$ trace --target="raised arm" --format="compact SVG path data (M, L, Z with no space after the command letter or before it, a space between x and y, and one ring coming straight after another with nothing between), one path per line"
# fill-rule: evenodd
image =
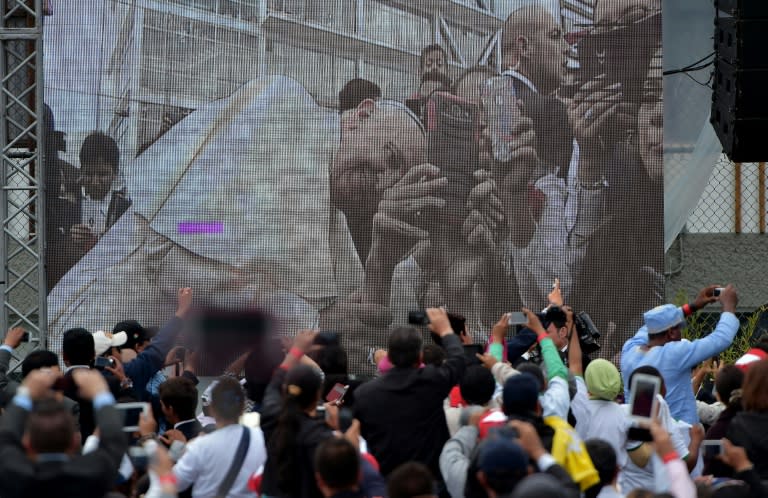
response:
M430 330L440 336L447 355L446 360L443 365L437 368L444 380L443 385L444 391L444 396L447 396L452 388L460 381L464 373L466 366L463 349L461 342L457 335L452 330L446 311L441 308L427 308L426 311L429 317L430 322L429 326Z
M125 363L123 367L126 374L138 388L142 389L157 371L163 368L166 356L175 343L178 335L182 328L184 319L191 309L193 301L193 292L191 288L180 288L178 292L178 305L175 315L167 322L163 326L147 347L134 359Z
M0 391L5 390L11 386L15 392L16 383L11 383L7 377L7 373L9 369L10 361L15 349L19 347L26 332L22 327L14 327L8 331L5 338L2 346L0 346Z
M729 347L739 330L739 319L734 315L738 301L738 295L733 285L727 285L722 291L719 297L723 311L714 331L705 337L691 342L680 342L673 345L677 350L676 354L682 368L692 368L709 358L716 356Z

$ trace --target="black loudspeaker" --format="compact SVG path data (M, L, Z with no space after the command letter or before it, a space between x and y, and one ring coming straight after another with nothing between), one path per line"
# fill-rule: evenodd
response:
M768 101L765 97L768 91L768 51L763 50L764 42L768 40L768 1L736 0L716 0L717 11L714 42L716 56L710 120L728 157L735 162L756 162L768 160Z

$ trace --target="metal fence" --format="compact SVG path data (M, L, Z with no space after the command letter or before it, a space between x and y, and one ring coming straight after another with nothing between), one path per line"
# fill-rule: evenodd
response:
M734 163L722 155L713 172L709 182L687 224L686 229L688 233L766 233L766 178L765 163Z

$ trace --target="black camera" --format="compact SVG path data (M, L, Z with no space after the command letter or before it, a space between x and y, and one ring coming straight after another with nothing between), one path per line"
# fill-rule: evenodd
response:
M598 350L602 347L597 340L602 336L587 312L582 311L575 315L574 320L575 328L578 335L579 342L582 350L585 354L589 354Z

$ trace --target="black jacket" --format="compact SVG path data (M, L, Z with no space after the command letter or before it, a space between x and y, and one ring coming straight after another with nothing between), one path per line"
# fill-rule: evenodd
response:
M462 346L458 336L452 334L442 339L448 358L442 366L427 365L423 368L394 368L382 376L360 386L355 393L355 417L360 421L362 434L367 442L369 450L379 462L382 475L386 476L400 464L410 461L425 463L436 477L440 475L438 459L443 446L449 437L443 406L443 402L451 390L462 378L466 366Z
M294 480L295 486L293 490L280 489L278 485L278 471L276 459L276 442L274 436L278 421L282 408L282 387L286 374L285 369L278 369L275 373L266 390L262 406L260 424L264 434L268 452L268 457L264 470L261 491L263 495L268 496L322 498L322 494L317 486L314 473L314 455L318 445L323 441L333 436L333 431L325 422L324 418L312 418L307 415L302 416L297 434L293 457L298 474Z
M197 419L193 419L178 426L177 430L179 430L185 437L188 441L192 439L197 437L202 431L203 427Z
M118 475L118 469L122 456L127 449L127 441L123 432L120 416L112 406L103 407L96 414L100 430L100 440L98 450L84 455L79 455L63 461L34 462L28 459L21 441L27 416L27 411L11 403L3 415L0 427L0 459L3 463L0 467L0 494L3 498L38 497L54 496L58 498L74 497L81 498L101 498L109 491L113 489Z
M754 469L762 480L768 480L768 430L768 413L746 412L741 412L732 419L727 431L727 438L735 445L744 447L750 460L754 464Z

